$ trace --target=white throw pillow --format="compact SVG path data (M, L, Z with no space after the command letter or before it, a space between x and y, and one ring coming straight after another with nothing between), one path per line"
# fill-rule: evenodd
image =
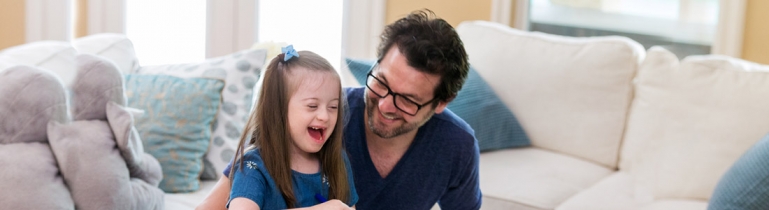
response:
M679 62L675 55L664 49L656 47L649 50L638 74L636 92L630 113L622 153L620 169L629 171L636 181L639 190L653 193L656 199L709 199L719 179L734 162L750 147L769 131L769 66L763 66L738 59L715 55L701 56L690 56Z
M11 67L15 65L14 64L4 61L0 60L0 72L1 72L6 69Z
M114 62L123 74L134 73L138 70L139 66L137 57L136 57L134 48L131 41L124 34L106 33L102 33L79 38L72 41L74 48L80 53L86 53L98 55Z
M223 170L233 157L243 130L251 111L253 94L253 89L259 78L265 62L266 50L259 50L246 50L223 56L209 59L200 63L179 64L151 66L143 66L138 70L139 74L163 74L186 78L193 77L200 77L220 79L225 80L225 86L222 95L223 101L220 105L219 111L212 127L212 137L208 152L204 161L205 166L202 179L216 179L221 176Z
M0 63L5 62L6 67L13 65L27 65L36 67L53 72L62 81L66 88L72 83L76 75L75 68L75 57L76 51L70 43L62 41L39 41L13 47L0 51Z

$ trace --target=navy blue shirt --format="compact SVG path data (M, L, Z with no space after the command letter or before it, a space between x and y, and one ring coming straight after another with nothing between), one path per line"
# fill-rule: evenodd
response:
M365 110L364 95L365 87L345 88L348 105L345 114L344 143L353 171L353 175L359 201L356 205L357 209L367 210L386 209L430 209L437 201L443 210L472 210L480 208L482 195L479 186L479 150L472 128L460 118L447 109L440 114L436 114L418 130L414 140L408 149L385 179L381 177L373 164L369 154L366 140L364 116ZM226 176L229 172L229 166L225 171Z
M242 197L249 199L257 203L261 209L283 209L287 208L286 204L279 189L265 167L262 159L258 150L250 150L244 154L243 163L243 168L235 171L233 181L232 189L230 195L231 199ZM292 170L292 176L293 192L298 204L297 208L313 206L321 203L314 195L319 194L328 199L328 194L329 184L326 178L320 172L313 174L306 174L297 172ZM350 202L346 204L350 206L355 205L358 199L353 181L349 162L346 155L343 155L350 183ZM229 207L230 200L227 205Z
M345 147L348 153L353 170L354 179L360 199L356 207L363 210L386 209L429 209L438 201L442 210L465 209L479 209L481 205L481 192L479 186L479 151L472 128L457 116L447 109L440 114L436 114L422 126L418 130L414 140L408 149L386 178L382 178L376 169L370 157L368 150L365 131L367 127L364 118L365 109L364 98L365 87L345 89L348 104L344 134Z

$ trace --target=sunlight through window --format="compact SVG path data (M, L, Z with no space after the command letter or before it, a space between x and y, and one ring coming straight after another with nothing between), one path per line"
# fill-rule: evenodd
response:
M206 35L206 0L128 0L126 4L126 34L133 43L140 64L144 66L149 65L183 63L203 61L205 57Z
M325 1L307 0L260 0L259 11L258 36L259 42L269 41L282 42L293 44L295 49L300 50L309 50L317 53L328 60L338 71L341 63L341 58L343 11L343 0L329 0Z

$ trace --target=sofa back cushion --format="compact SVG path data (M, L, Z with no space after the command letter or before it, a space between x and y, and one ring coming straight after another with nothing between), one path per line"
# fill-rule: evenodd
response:
M461 23L457 30L464 43L470 60L480 75L491 87L516 116L534 146L578 157L612 168L617 166L620 144L625 125L627 113L632 96L632 79L645 52L641 45L629 39L620 37L580 38L565 37L515 30L504 25L482 21Z
M629 117L625 139L623 144L620 169L629 171L634 177L639 190L648 190L657 198L709 199L720 177L743 153L769 131L769 70L769 66L762 66L737 59L713 55L688 57L679 62L675 55L663 48L653 48L648 51L647 56L638 73L636 92Z
M5 68L9 68L12 65L27 65L40 68L54 73L63 83L67 87L71 84L75 77L75 56L77 53L75 49L69 42L59 41L38 41L3 49L0 53L0 62L4 63Z
M72 44L79 53L85 53L97 55L105 58L113 62L123 74L134 73L138 70L139 65L132 42L124 34L108 33L103 33L86 36L76 39L72 41Z

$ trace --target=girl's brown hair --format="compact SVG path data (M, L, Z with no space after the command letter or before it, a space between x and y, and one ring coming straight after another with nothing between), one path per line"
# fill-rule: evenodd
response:
M229 175L231 180L236 170L243 168L243 155L246 150L258 149L269 175L273 178L285 201L288 208L294 208L297 200L293 191L289 150L292 139L290 134L288 118L288 106L289 100L301 82L290 82L288 76L295 67L303 67L308 70L331 73L339 78L337 73L327 60L312 52L306 51L300 51L298 56L283 62L285 54L281 54L272 60L263 75L263 85L260 91L256 109L250 116L239 142ZM347 171L342 155L343 117L345 100L339 84L340 98L335 127L329 138L317 154L321 164L321 174L327 176L329 187L329 199L338 199L349 204L350 198L350 187L348 182ZM249 139L247 145L245 139Z

